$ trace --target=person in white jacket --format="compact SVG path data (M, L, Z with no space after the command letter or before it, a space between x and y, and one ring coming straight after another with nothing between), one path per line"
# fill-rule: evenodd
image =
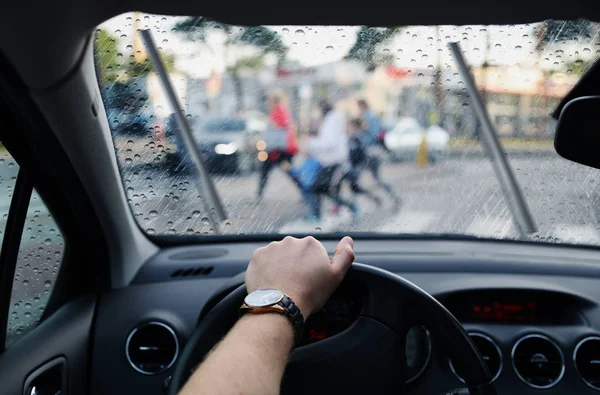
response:
M341 198L339 185L343 175L348 169L349 152L348 147L348 137L345 130L346 126L344 115L327 101L323 101L319 104L324 117L316 135L308 140L305 147L306 153L319 161L322 167L312 188L304 195L311 210L309 219L320 220L321 216L321 198L324 194L340 206L347 206L355 217L358 213L358 208L352 203Z

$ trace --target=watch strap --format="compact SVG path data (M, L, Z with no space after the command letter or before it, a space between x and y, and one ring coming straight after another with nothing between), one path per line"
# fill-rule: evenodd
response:
M298 307L294 302L288 295L284 294L283 298L277 304L282 307L293 324L295 329L297 340L301 333L304 323L304 318Z

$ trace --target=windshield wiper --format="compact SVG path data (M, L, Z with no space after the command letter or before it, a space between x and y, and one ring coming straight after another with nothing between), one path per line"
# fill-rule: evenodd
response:
M537 231L534 221L511 167L504 153L496 131L491 122L489 115L464 58L460 46L458 42L449 43L450 49L455 59L460 72L464 80L468 92L472 100L475 113L482 127L483 137L481 140L485 153L489 156L497 178L503 191L516 224L522 238L527 238L527 235Z
M200 179L198 186L200 192L201 198L206 214L214 233L220 234L220 229L219 224L227 218L222 202L220 198L208 171L202 154L199 150L194 139L189 125L184 115L184 111L179 101L172 84L167 74L163 63L160 58L149 29L140 31L143 40L147 48L149 56L153 63L169 102L174 112L175 118L178 126L175 130L177 137L183 142L185 147L197 169Z

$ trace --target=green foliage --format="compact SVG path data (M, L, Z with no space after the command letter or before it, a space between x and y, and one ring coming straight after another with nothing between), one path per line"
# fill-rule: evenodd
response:
M237 71L243 69L250 69L255 70L259 69L264 66L264 55L258 55L256 56L250 56L238 59L230 69Z
M95 40L95 53L97 69L101 85L114 82L117 78L127 79L135 77L143 77L150 73L155 71L154 66L150 60L148 59L141 63L134 60L133 55L126 58L123 54L118 51L119 38L103 30L98 29ZM160 56L167 72L171 73L176 71L175 64L175 58L173 54L169 54L161 53Z
M98 30L96 35L95 44L95 50L94 54L96 58L97 71L99 79L102 84L105 84L109 81L114 80L114 78L117 74L117 56L118 52L117 47L117 37L110 34L104 30Z
M354 44L350 49L345 59L361 61L365 65L368 71L374 71L379 65L388 63L390 59L378 52L381 46L387 42L391 37L399 31L399 28L383 28L363 26L357 31L356 40Z

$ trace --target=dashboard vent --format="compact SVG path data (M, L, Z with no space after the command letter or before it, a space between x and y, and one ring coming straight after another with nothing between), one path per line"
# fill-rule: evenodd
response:
M561 350L554 341L544 335L532 334L519 339L515 344L512 351L513 366L517 375L523 382L532 387L538 389L544 389L549 388L557 384L563 376L565 369L564 357Z
M178 269L172 272L171 275L172 278L181 277L192 277L209 275L214 269L214 266L200 266L202 267L197 267L181 269Z
M161 322L149 322L135 328L128 336L126 344L126 356L128 361L133 368L140 373L148 375L158 374L168 369L173 365L177 358L179 353L179 343L176 335L173 329Z
M498 378L502 370L503 362L502 352L496 342L488 336L480 333L468 333L471 339L477 347L489 370L492 376L492 382ZM451 370L458 380L465 384L464 380L456 371L451 360L449 362Z
M593 389L600 390L600 337L596 336L588 337L579 342L575 348L573 359L577 369L584 382Z

